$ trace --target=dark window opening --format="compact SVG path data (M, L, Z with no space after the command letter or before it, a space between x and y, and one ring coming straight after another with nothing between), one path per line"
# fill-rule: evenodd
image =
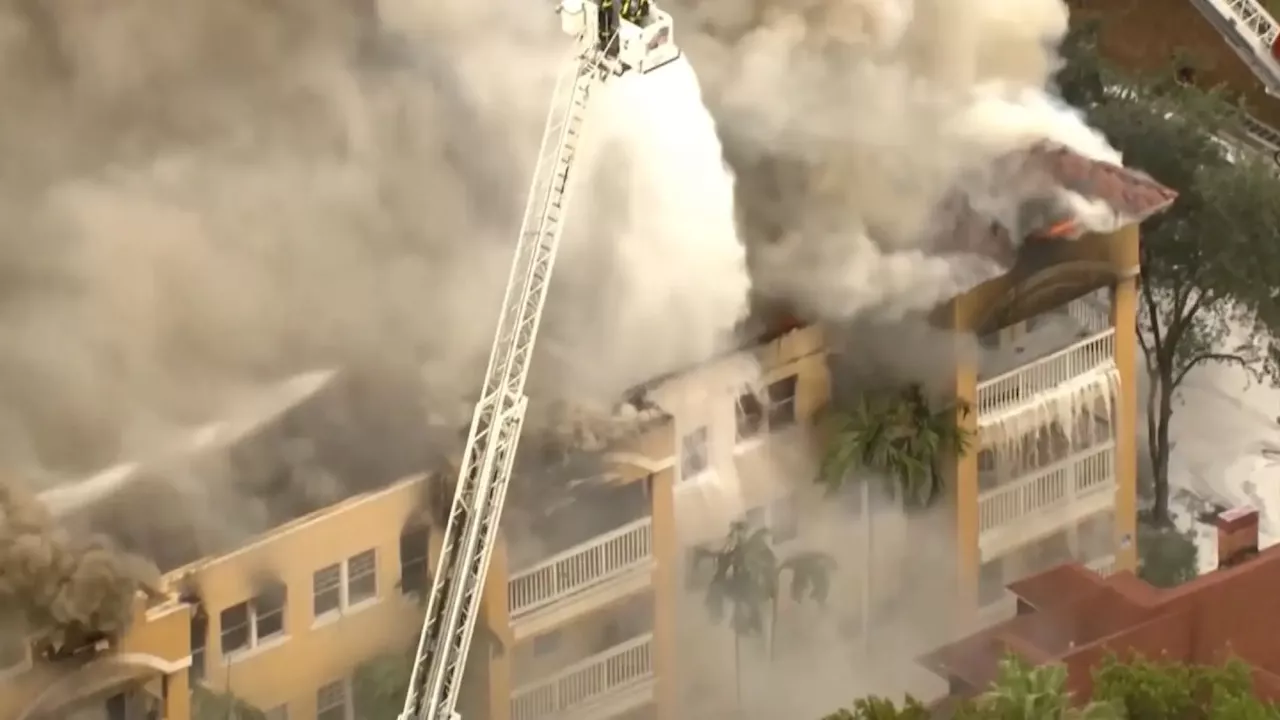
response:
M424 526L405 530L400 537L400 550L401 592L407 594L424 595L428 578L428 559L429 529Z

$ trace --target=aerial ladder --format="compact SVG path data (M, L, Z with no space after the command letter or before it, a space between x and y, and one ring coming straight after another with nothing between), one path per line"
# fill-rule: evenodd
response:
M647 0L563 0L557 9L564 31L575 38L574 49L555 86L480 398L475 408L416 653L405 703L398 720L458 720L456 704L479 609L484 581L494 547L528 402L524 392L569 198L570 180L592 94L608 78L630 72L647 73L678 58L671 17Z

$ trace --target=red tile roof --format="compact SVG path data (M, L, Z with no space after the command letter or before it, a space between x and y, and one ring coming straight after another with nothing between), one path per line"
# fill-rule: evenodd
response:
M1042 212L1022 230L1026 236L1044 235L1065 236L1079 224L1062 201L1061 190L1070 191L1089 201L1101 201L1127 224L1138 223L1170 206L1178 194L1138 171L1085 157L1067 148L1042 142L1026 151L1010 155L994 164L990 193L1008 195L1029 208L1038 203L1052 208L1052 212ZM978 255L1007 269L1015 262L1021 239L1012 237L1008 228L974 209L964 194L958 192L943 204L940 215L948 220L939 228L929 249L936 254Z
M1010 651L1034 663L1054 661L1067 665L1070 689L1079 697L1087 697L1091 690L1091 667L1108 653L1135 654L1194 663L1216 663L1234 654L1254 667L1257 690L1265 699L1280 700L1280 633L1259 631L1273 628L1280 591L1280 547L1233 567L1221 569L1169 590L1156 589L1126 570L1103 580L1078 564L1063 565L1009 586L1030 608L1022 608L1023 614L923 656L919 662L943 677L959 679L978 691L990 685L1001 657Z

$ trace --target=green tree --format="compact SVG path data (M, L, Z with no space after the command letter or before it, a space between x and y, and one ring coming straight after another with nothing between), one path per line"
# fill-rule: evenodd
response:
M1139 555L1139 576L1154 586L1164 588L1173 587L1198 576L1198 551L1194 540L1174 527L1157 527L1139 526L1137 535Z
M1271 329L1280 317L1275 289L1280 286L1280 182L1271 159L1233 148L1220 137L1243 136L1241 111L1218 91L1205 91L1176 82L1171 71L1168 78L1142 79L1111 77L1109 87L1125 87L1125 92L1112 92L1088 109L1089 118L1123 154L1127 165L1145 171L1180 194L1171 209L1148 220L1143 227L1138 337L1150 381L1147 399L1147 431L1154 478L1152 522L1169 523L1169 429L1179 389L1192 369L1216 362L1237 366L1259 379L1275 370Z
M705 589L704 602L712 621L718 623L727 620L734 639L734 666L736 697L741 704L741 642L744 638L765 636L767 614L772 619L768 624L770 656L772 656L776 632L779 589L783 575L790 572L790 594L797 601L811 599L820 604L826 601L830 587L830 575L836 566L835 559L821 552L802 552L779 561L771 543L769 530L762 528L753 528L744 520L732 524L722 544L716 548L701 547L695 550L691 572L696 573L701 565L708 562L714 570Z
M942 716L962 720L1280 720L1280 706L1260 700L1254 693L1251 672L1247 665L1235 659L1219 667L1113 656L1105 658L1093 672L1093 697L1083 705L1073 702L1066 688L1066 668L1055 664L1032 666L1011 656L1001 661L998 676L990 689L975 698L957 702ZM921 720L939 716L909 695L901 706L880 696L860 699L853 706L825 716L822 720Z
M409 685L415 647L406 651L382 654L358 665L352 675L352 700L356 720L381 720L397 717L403 708Z
M1122 659L1111 655L1094 671L1094 697L1114 704L1122 709L1129 720L1162 720L1166 718L1182 720L1274 720L1280 717L1280 707L1260 700L1254 695L1251 671L1245 663L1234 659L1221 666L1211 666L1152 660L1134 656Z
M962 403L932 405L919 384L912 384L889 392L863 394L848 412L834 412L828 420L829 445L819 471L818 481L832 491L837 490L853 472L863 468L882 476L891 495L902 498L907 504L923 507L930 504L942 494L945 474L942 470L942 460L952 455L964 456L972 445L972 432L958 422L970 413L969 405Z

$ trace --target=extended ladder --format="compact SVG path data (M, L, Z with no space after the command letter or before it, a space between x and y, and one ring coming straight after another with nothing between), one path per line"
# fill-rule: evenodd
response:
M1192 0L1192 4L1196 6L1223 38L1230 47L1260 80L1269 94L1280 95L1280 62L1274 54L1280 27L1260 0Z
M571 172L590 96L595 85L603 79L600 54L595 50L577 51L556 83L481 396L475 409L411 675L409 688L400 720L449 720L457 717L454 711L479 608L484 581L496 537L527 405L524 390L562 228Z

